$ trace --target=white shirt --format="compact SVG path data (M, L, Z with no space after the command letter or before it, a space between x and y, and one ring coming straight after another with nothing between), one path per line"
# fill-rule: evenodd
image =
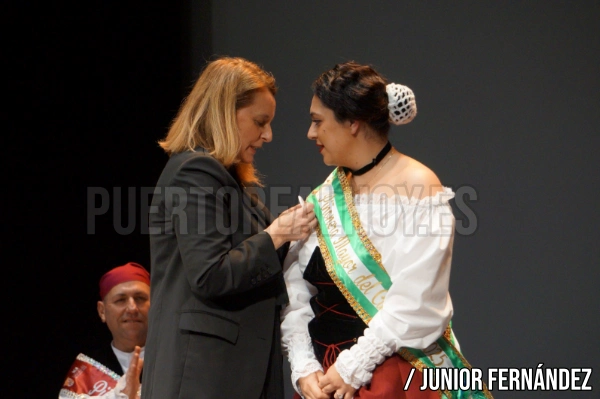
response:
M355 206L364 230L372 243L381 255L382 263L392 282L381 309L371 320L364 333L350 349L342 351L336 360L336 368L344 381L357 389L370 382L374 368L402 347L424 349L438 339L447 327L453 312L451 299L448 293L455 219L448 201L455 196L450 187L444 190L432 196L421 199L400 196L358 195L354 197ZM296 243L291 247L284 264L284 272L290 303L282 312L282 343L290 361L294 386L298 392L297 380L322 368L314 354L307 324L315 317L308 301L317 293L317 289L303 278L303 274L319 240L314 233L304 241Z
M126 373L133 355L133 352L125 352L120 350L115 347L113 343L111 343L111 347L117 358L122 369L122 374ZM144 359L144 348L145 350L144 346L141 350L140 355L140 359Z

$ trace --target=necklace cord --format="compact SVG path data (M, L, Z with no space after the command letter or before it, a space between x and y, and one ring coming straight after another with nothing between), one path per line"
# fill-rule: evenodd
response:
M392 146L389 140L383 148L377 155L370 163L355 171L349 168L344 167L345 172L351 172L355 176L359 176L364 174L369 171L377 165L387 154L391 150Z

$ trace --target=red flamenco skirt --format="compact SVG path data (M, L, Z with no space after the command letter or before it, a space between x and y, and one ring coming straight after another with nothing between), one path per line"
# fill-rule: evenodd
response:
M375 368L370 384L362 387L355 393L354 399L439 399L440 395L439 391L426 390L422 391L418 388L422 386L422 373L416 370L411 381L410 385L405 392L404 387L413 366L397 354L395 354L387 359L380 365ZM300 399L299 395L295 392L294 399Z

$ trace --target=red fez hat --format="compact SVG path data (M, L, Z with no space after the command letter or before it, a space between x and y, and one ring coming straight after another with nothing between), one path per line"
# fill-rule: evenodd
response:
M99 283L100 293L100 298L103 299L110 290L115 286L122 283L132 281L140 281L145 283L150 287L150 276L148 271L141 265L133 262L130 262L124 265L116 267L104 274L101 278Z

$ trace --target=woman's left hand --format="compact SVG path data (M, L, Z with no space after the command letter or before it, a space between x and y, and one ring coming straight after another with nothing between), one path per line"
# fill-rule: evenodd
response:
M318 223L314 211L314 205L310 203L302 205L298 204L285 211L276 219L265 230L272 238L275 248L277 249L286 242L290 241L306 239L316 228Z
M319 386L325 394L333 394L333 399L351 399L356 391L357 390L350 385L345 383L341 376L338 374L335 364L330 367L325 375L321 378L319 382Z

